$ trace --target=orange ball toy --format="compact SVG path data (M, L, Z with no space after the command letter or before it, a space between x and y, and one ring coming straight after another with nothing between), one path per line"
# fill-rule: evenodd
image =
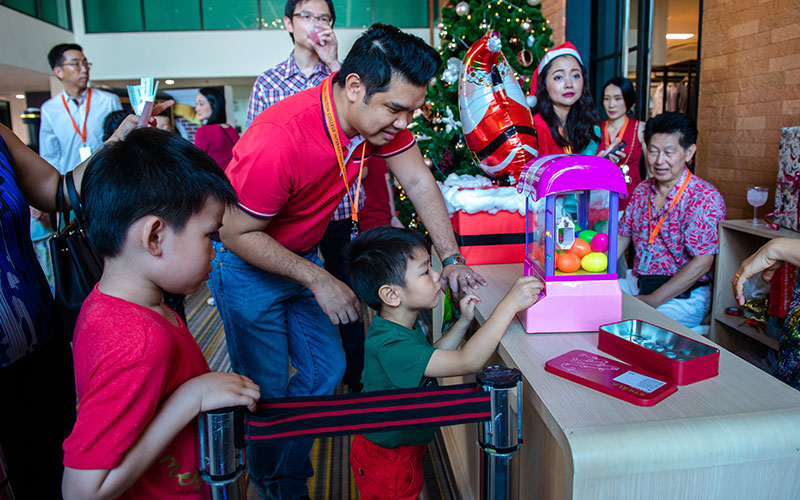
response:
M568 251L575 254L581 259L587 255L592 252L590 243L578 238L574 242L572 246Z
M577 254L570 252L562 254L558 260L557 266L560 271L567 273L571 273L576 271L580 268L581 262L581 258Z

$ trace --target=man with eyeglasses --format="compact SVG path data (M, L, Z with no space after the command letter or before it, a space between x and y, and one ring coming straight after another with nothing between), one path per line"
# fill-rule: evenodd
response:
M259 76L254 84L250 98L246 120L247 127L265 109L294 93L317 86L332 72L338 70L340 66L338 59L338 43L332 28L335 21L335 15L332 0L287 0L285 7L284 25L294 43L294 49L287 59Z
M101 146L102 142L104 119L110 112L122 109L119 97L111 93L88 87L91 65L83 54L81 46L74 44L59 44L52 48L48 55L48 60L53 72L63 85L63 91L46 101L41 108L41 125L39 139L39 154L63 174L75 168Z

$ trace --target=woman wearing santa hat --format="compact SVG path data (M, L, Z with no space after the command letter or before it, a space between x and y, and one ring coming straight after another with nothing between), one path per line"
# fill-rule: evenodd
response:
M593 100L585 81L586 73L579 53L571 43L566 42L549 50L542 59L533 75L531 94L535 95L534 122L538 138L538 155L561 154L574 154L597 155L600 138L599 128L595 125L600 121ZM601 151L599 155L603 156L615 147L618 140L605 150Z

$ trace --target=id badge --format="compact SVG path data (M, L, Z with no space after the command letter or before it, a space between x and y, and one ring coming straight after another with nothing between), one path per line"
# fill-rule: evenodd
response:
M88 146L81 146L79 150L80 160L82 163L86 160L91 156L92 152L90 147Z
M637 270L641 273L645 273L649 269L653 256L653 255L648 249L642 252L639 260L639 264Z

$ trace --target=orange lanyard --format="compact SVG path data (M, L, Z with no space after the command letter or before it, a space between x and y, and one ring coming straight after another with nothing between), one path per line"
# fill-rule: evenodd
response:
M651 246L659 233L662 225L669 211L676 205L686 189L692 176L691 172L687 170L687 174L678 191L666 211L661 217L654 228L651 232L649 238L648 242ZM652 224L652 205L648 200L648 229Z
M611 143L610 135L608 131L608 121L605 122L604 132L603 143L600 148L601 150L609 146ZM625 122L616 136L619 138L623 138L629 123L629 117L625 116Z
M343 152L333 111L333 106L330 94L330 88L331 76L324 81L322 92L323 93L322 100L326 126L333 143L341 175L351 207L351 218L353 222L353 232L357 234L358 212L358 202L360 194L362 174L365 161L365 155L367 142L365 138L362 150L361 164L360 164L355 197L354 201L351 195L347 179L347 174Z
M77 124L72 116L63 93L61 95L63 104L66 110L76 132L80 136L83 143L86 143L87 123L91 100L92 90L93 89L89 88L88 93L85 114L83 125L83 131L79 130L79 128Z
M569 145L561 149L567 154L572 154L572 149L571 145ZM563 137L568 140L570 139L565 135L565 134L560 124L558 127L558 131L561 135Z

